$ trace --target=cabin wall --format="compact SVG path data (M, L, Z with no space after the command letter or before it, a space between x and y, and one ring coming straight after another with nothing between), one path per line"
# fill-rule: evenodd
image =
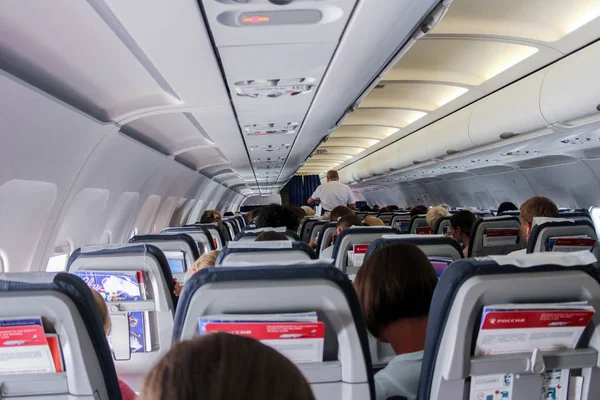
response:
M244 199L241 195L160 153L138 143L120 133L118 125L102 123L84 114L5 73L1 73L0 119L6 139L0 147L0 253L2 260L0 271L13 272L45 270L49 257L71 252L82 245L104 243L122 243L127 241L133 232L142 233L158 232L173 223L173 215L180 209L179 223L195 222L206 208L216 208L222 211L232 210Z
M419 204L429 206L445 203L453 207L459 206L476 207L481 209L496 208L501 202L510 201L519 205L531 197L538 195L550 198L560 207L577 208L587 208L600 204L600 159L585 159L570 163L529 168L519 168L506 172L484 175L474 175L458 179L419 184L401 184L377 191L363 191L362 194L369 205L384 205L395 204L399 206L413 206Z

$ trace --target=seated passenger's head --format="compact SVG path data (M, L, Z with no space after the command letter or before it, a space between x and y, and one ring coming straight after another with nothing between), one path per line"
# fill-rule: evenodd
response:
M215 210L206 210L201 217L200 222L203 223L217 223L221 222L221 213Z
M315 215L316 214L314 210L311 207L307 206L303 206L301 207L304 211L306 216L310 217Z
M103 328L105 332L105 336L109 334L111 330L111 322L108 308L104 300L101 295L94 290L90 289L92 293L93 299L94 297L94 302L99 311Z
M303 208L299 207L290 207L290 208L294 213L299 221L302 221L306 216L307 215Z
M327 182L334 181L339 181L339 176L338 172L334 170L331 170L327 172L326 177Z
M226 211L223 215L226 217L230 217L236 215L233 212L229 211L227 213Z
M503 213L503 212L512 211L516 211L519 209L518 208L514 203L510 202L504 202L500 204L497 211L497 215L499 215Z
M370 215L368 216L366 216L363 221L366 225L371 226L385 226L384 222L380 219L374 216Z
M143 400L194 400L198 399L217 400L259 400L266 399L289 400L314 400L314 396L309 385L303 375L291 361L277 351L253 339L224 333L213 333L177 343L168 352L149 373L146 377L141 395Z
M545 197L538 196L529 199L521 205L520 212L521 231L520 232L522 240L527 243L531 231L533 219L537 217L559 218L559 211L557 206L549 199Z
M435 206L437 207L433 207L427 211L426 218L427 223L431 229L435 229L438 221L442 218L445 217L449 216L450 214L447 209L441 206Z
M330 221L334 222L338 220L342 217L348 215L354 215L354 212L349 208L345 206L336 206L330 213Z
M353 215L347 215L339 219L337 225L337 233L338 235L345 229L355 226L362 226L362 221L356 215L352 214Z
M285 227L289 230L295 231L298 229L299 223L295 213L291 209L275 204L271 204L262 208L261 208L259 213L255 219L256 227L259 228L274 227L272 228L281 227Z
M367 258L358 271L354 283L367 329L375 338L391 344L397 354L423 350L428 314L434 290L438 282L437 274L424 252L412 244L396 243L380 248Z
M220 252L219 250L213 250L204 253L198 258L186 272L186 280L188 279L195 273L202 269L215 266L216 264L217 258Z
M410 213L410 217L412 217L416 215L420 215L427 214L428 210L429 209L425 206L423 205L419 205L412 208L411 207Z
M264 231L258 235L255 241L257 242L264 241L286 241L290 239L284 234L279 232L271 231Z
M450 218L450 222L451 234L454 239L465 246L465 247L469 245L469 240L472 228L477 218L473 213L467 210L463 210L453 214Z
M367 205L360 207L359 211L362 212L367 212L371 211L371 207Z

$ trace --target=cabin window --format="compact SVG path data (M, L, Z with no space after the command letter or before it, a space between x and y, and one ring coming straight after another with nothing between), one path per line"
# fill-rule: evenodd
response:
M54 255L49 258L48 263L46 268L46 272L62 272L66 270L67 264L69 257L69 253L64 253L62 254Z

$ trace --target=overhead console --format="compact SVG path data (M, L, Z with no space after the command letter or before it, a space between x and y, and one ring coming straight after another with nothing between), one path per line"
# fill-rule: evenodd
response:
M280 172L293 144L335 51L339 40L355 5L356 0L202 0L201 4L218 52L231 98L246 145L249 151L260 194L267 195L278 190L291 176L281 176Z

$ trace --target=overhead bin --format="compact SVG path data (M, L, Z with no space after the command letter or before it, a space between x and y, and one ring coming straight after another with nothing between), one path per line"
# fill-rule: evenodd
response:
M547 71L542 70L485 98L474 105L471 115L468 130L470 138L475 146L480 146L545 128L548 124L540 112L539 101L542 84Z
M554 124L558 123L567 127L575 127L590 122L600 120L600 79L599 75L600 53L600 42L596 42L551 66L548 71L541 90L540 106L542 114L549 123Z
M222 0L203 0L202 4L218 47L284 43L303 43L322 42L324 37L332 41L337 41L341 35L355 4L356 0L294 0L281 2L266 0L248 0L244 1Z
M415 148L416 151L414 155L419 162L433 158L442 158L473 147L473 143L469 135L469 119L472 111L472 107L467 107L429 126L413 135L417 137L421 140L421 145ZM425 143L425 151L423 151L423 140Z

